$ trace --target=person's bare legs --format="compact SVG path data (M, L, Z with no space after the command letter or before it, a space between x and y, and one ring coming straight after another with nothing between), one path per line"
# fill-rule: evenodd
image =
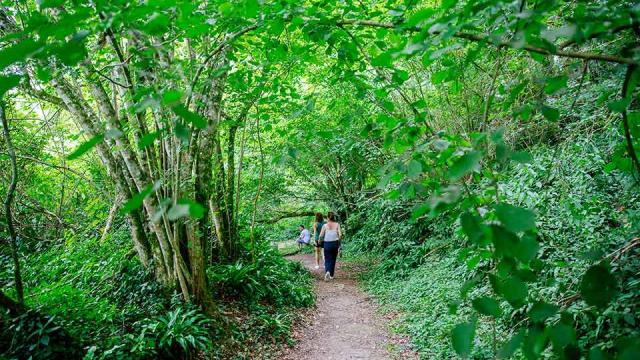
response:
M316 265L316 269L318 269L320 265L320 258L321 248L319 247L315 247L315 255Z

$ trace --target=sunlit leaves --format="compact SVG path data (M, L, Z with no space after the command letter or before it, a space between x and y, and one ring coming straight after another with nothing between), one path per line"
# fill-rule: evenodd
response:
M589 268L582 278L580 285L580 293L587 304L602 308L606 307L609 303L617 294L617 280L608 267L599 263Z
M474 336L475 338L476 320L469 322L456 325L452 331L451 337L453 347L457 354L464 358L468 358L471 353L473 342Z
M91 138L77 147L74 151L67 156L67 160L73 160L78 158L84 154L89 151L99 143L104 140L104 135L100 134L101 135L96 135Z

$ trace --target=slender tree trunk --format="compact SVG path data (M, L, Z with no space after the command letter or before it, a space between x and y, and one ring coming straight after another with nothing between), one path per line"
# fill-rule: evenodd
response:
M11 253L14 265L14 279L18 303L23 305L24 301L24 293L20 267L20 263L18 255L17 238L16 232L14 227L11 208L18 179L15 150L12 143L5 111L5 102L0 98L0 119L2 123L4 136L11 163L12 171L11 181L4 201L5 215L10 238Z

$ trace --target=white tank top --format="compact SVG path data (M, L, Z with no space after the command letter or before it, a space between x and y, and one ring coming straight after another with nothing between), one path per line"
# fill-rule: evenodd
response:
M327 229L325 231L324 237L324 241L327 242L334 242L338 240L338 234L337 229L333 230Z

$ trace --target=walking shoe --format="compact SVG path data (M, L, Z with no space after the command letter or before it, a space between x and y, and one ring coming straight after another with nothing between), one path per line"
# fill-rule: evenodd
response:
M316 264L315 269L319 269L319 265L317 265Z
M324 280L327 281L332 277L330 277L330 273L328 271L325 273Z

